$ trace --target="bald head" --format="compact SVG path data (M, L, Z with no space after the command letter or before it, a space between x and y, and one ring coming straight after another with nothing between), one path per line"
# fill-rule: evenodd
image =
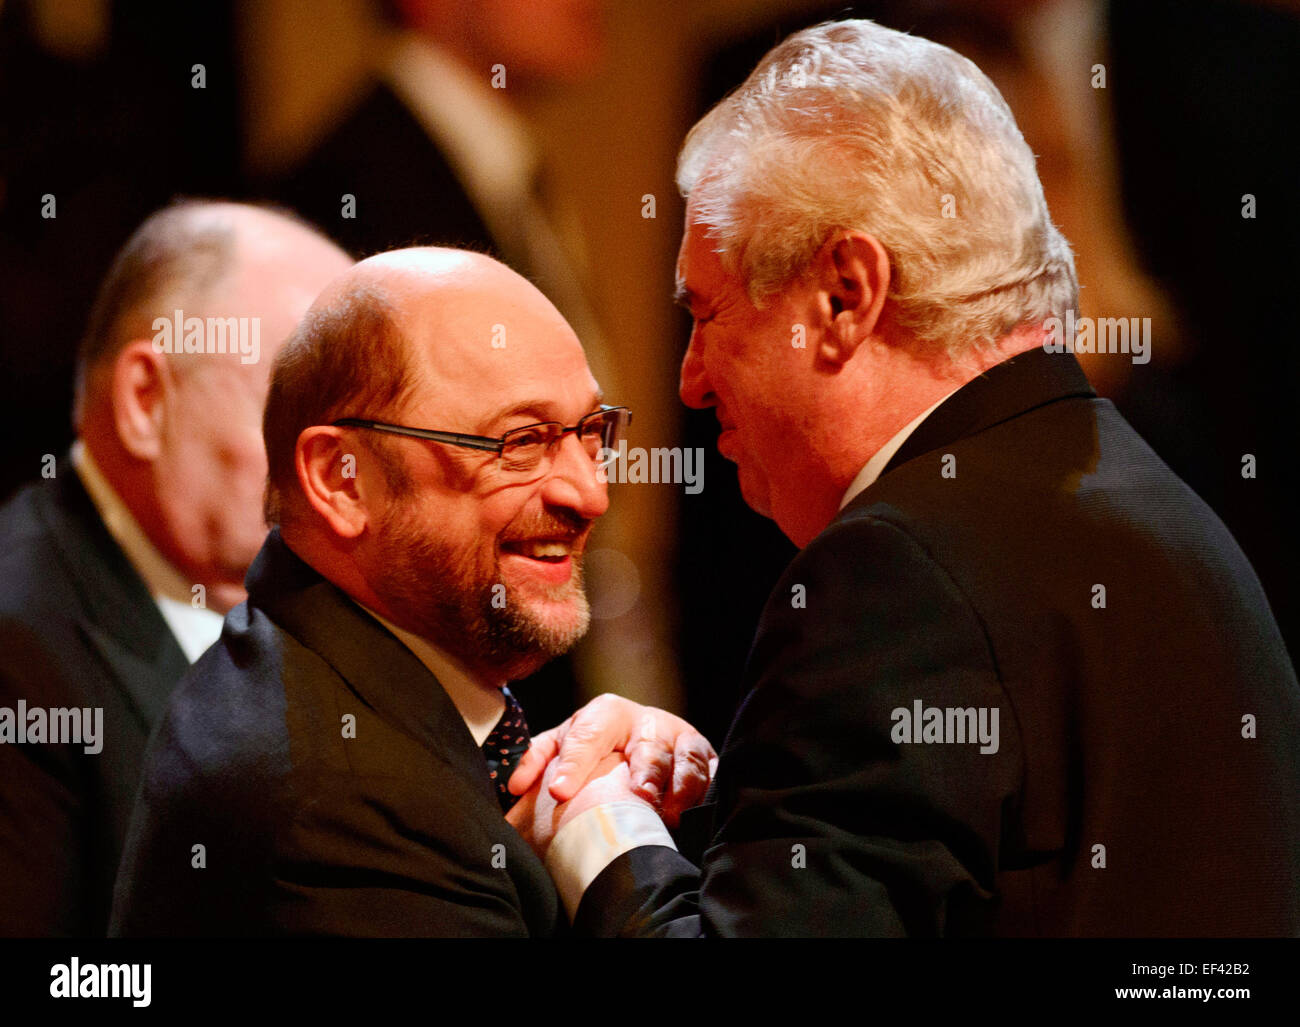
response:
M581 344L563 317L536 287L503 264L484 255L456 249L421 247L385 252L358 263L320 295L275 365L263 426L270 470L266 516L272 524L280 521L282 496L292 487L294 446L302 429L346 417L394 420L410 409L418 385L421 406L438 422L434 427L477 434L486 415L494 414L493 395L517 406L542 404L542 394L528 394L526 381L558 382L577 365L586 368ZM378 437L370 445L381 461L390 448ZM595 382L585 373L582 386L595 392ZM401 484L400 467L390 463L390 470Z
M309 291L345 270L351 261L332 241L288 212L232 202L182 200L148 217L120 249L97 295L78 354L73 422L80 428L88 401L102 396L109 387L112 364L132 340L152 338L154 320L180 309L195 317L231 313L239 306L256 306L254 313L262 318L261 337L275 344L286 338L295 325L283 314L286 308L305 310L316 293ZM259 304L258 296L299 292L297 303Z
M243 599L243 576L266 534L260 506L266 471L260 429L271 361L317 293L353 263L341 249L291 215L241 203L186 201L156 213L141 226L119 253L98 297L79 356L76 425L85 449L158 551L189 583L205 585L209 605L221 610ZM175 323L185 328L163 338L159 326Z

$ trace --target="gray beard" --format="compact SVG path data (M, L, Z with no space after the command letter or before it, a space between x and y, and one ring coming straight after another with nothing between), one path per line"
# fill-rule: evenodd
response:
M574 554L572 579L547 590L551 600L569 599L577 607L577 622L566 627L541 622L503 580L497 563L487 575L468 579L458 556L447 544L414 526L403 510L392 510L378 528L384 551L384 575L371 586L389 609L401 614L416 633L471 666L487 667L510 681L526 677L554 658L570 650L585 634L590 624L590 609L583 585L582 555Z

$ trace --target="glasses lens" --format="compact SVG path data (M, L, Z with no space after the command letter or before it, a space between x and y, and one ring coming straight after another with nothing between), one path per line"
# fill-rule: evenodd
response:
M581 434L584 445L594 459L598 459L600 449L615 449L628 419L628 412L624 409L611 409L592 415L583 421Z
M549 423L529 426L507 434L504 438L501 453L501 464L503 469L513 471L528 471L537 467L555 440L559 437L563 426L557 423Z

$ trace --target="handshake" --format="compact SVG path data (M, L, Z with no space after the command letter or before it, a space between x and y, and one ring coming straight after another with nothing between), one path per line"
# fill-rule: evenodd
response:
M509 791L521 799L507 812L507 819L544 860L556 834L587 810L619 803L640 804L656 813L668 828L677 828L682 813L702 801L719 760L708 740L681 718L608 693L593 700L559 726L537 736L509 780Z

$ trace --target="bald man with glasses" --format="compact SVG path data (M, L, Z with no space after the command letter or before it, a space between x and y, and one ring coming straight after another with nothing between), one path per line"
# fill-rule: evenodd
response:
M527 281L487 256L425 247L383 254L360 263L319 297L275 364L263 425L268 461L266 512L272 530L248 576L249 600L228 614L221 639L181 682L150 748L117 883L112 931L120 935L549 936L567 929L563 909L548 871L503 816L516 799L505 786L532 739L508 686L574 645L589 625L581 562L591 529L610 504L599 462L630 421L627 408L604 405L577 338L555 308ZM577 782L616 763L663 815L635 805L610 823L615 850L672 842L665 826L702 796L715 754L705 739L676 717L606 695L533 743ZM571 760L564 742L594 735L603 741Z

